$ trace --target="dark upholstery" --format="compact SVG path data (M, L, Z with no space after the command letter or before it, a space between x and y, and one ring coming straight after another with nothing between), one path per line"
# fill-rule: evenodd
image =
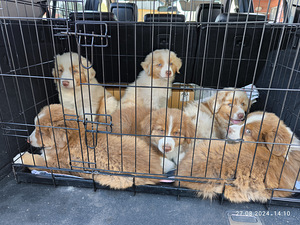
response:
M146 14L144 17L144 22L185 22L185 16L180 14Z
M197 7L196 12L197 17L196 20L198 22L214 22L217 17L219 14L224 12L224 8L222 4L211 4L207 3L205 4L201 4Z
M294 23L300 23L300 6L298 6L294 4L292 5L295 7L296 7L294 18L293 24Z
M110 6L110 12L114 13L119 21L137 21L138 17L138 9L136 4L132 3L111 3Z
M69 16L71 21L78 20L86 20L103 21L117 21L117 19L115 15L113 13L109 12L90 11L83 11L85 12L80 11L78 12L70 12L70 14ZM84 14L84 18L83 16Z
M248 13L230 13L229 16L229 20L228 22L233 22L250 21L265 21L265 15L261 14L253 13L249 13L249 15L247 18ZM228 13L221 13L223 14L219 14L215 21L216 22L227 22L227 20Z

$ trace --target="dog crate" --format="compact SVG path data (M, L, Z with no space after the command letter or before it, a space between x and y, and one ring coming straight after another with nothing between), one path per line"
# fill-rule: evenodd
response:
M105 188L94 181L60 174L60 171L73 171L68 168L52 168L31 166L31 172L25 165L13 163L13 159L17 154L27 151L37 155L41 151L29 145L26 140L34 129L34 118L44 106L60 102L52 73L56 55L68 52L75 52L87 58L95 70L98 82L119 100L129 84L135 81L142 68L140 64L149 53L157 49L167 49L175 52L182 61L181 73L176 75L173 86L168 88L172 93L167 106L182 110L188 101L200 100L211 93L227 87L241 88L250 84L256 86L260 96L250 111L274 112L290 128L294 135L300 137L300 124L299 120L300 104L300 36L299 3L293 0L281 1L266 0L256 1L195 1L138 1L49 0L47 1L25 0L10 1L0 0L0 76L1 104L0 119L1 125L0 142L2 147L0 153L0 179L13 169L17 182L30 182L60 185L70 185L96 188ZM182 187L178 185L169 184L134 186L128 189L137 192L165 193L180 196L195 196L195 191ZM277 198L272 196L268 203L286 203L299 205L299 190L296 186L288 191L293 193L290 198ZM182 177L177 177L176 172L172 179L163 174L151 178L181 181ZM119 176L145 177L147 174L117 172ZM116 172L96 170L91 172L110 175ZM75 120L85 124L90 122L74 115ZM110 126L110 122L105 123L93 122L98 126ZM32 173L33 168L46 170ZM151 93L155 96L155 87ZM294 185L299 178L299 172ZM111 115L104 115L107 119Z

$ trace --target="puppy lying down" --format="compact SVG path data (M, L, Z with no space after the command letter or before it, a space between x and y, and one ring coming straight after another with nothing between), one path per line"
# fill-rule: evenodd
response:
M66 116L66 114L71 115L75 112L64 108L65 120L61 105L56 104L44 107L35 119L36 128L28 138L28 142L35 147L43 147L44 150L42 155L34 155L27 152L21 156L22 162L28 166L32 165L54 169L57 168L65 168L70 170L64 173L79 176L85 178L93 178L91 172L95 172L94 180L100 184L108 186L115 189L121 189L133 186L133 177L118 176L97 174L96 170L105 171L109 170L113 173L123 172L129 174L133 173L162 174L162 168L160 164L161 158L153 149L150 153L144 149L149 149L149 145L144 141L140 139L135 139L134 137L124 136L121 142L121 136L106 134L100 134L94 135L88 131L94 129L88 124L85 128L82 122L77 122L73 116ZM159 183L159 179L141 178L136 177L135 182L136 185L153 184ZM84 170L88 173L79 172L74 170ZM99 129L106 129L100 127Z
M192 144L192 139L195 135L195 127L191 120L185 113L178 109L172 108L164 108L155 110L151 113L149 109L141 107L130 107L122 110L121 114L119 110L112 114L112 122L113 124L112 129L113 133L117 133L130 134L134 134L141 135L140 138L142 138L158 152L163 157L161 163L165 173L175 169L177 164L182 160Z
M239 123L244 120L245 116L247 112L250 108L252 103L248 98L247 93L238 89L228 88L233 90L228 90L220 91L212 96L208 98L199 104L199 100L196 100L187 104L187 105L184 109L184 111L192 120L197 127L197 137L202 138L214 138L225 139L227 134L227 130L229 125L235 124Z
M265 202L271 197L272 189L278 188L285 189L293 189L296 182L300 164L300 142L295 136L293 137L290 129L281 121L276 135L279 119L274 113L265 113L261 129L261 132L259 132L263 115L262 111L249 114L246 121L246 125L234 125L230 127L228 137L234 140L239 140L243 138L244 142L231 144L223 141L197 141L195 151L189 151L180 164L178 174L180 176L192 176L190 180L200 181L205 183L187 182L181 181L180 186L198 190L198 195L207 198L211 198L223 192L226 198L233 202L241 202L256 201ZM274 191L274 196L281 197L290 196L291 192L278 191ZM207 178L216 178L219 180L205 179ZM257 139L260 143L256 145Z

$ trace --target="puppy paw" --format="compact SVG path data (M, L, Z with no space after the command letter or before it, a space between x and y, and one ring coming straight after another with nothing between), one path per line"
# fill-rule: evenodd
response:
M161 167L163 167L164 171L164 172L166 175L169 171L174 170L175 170L176 166L176 164L170 160L166 158L162 157L161 158Z

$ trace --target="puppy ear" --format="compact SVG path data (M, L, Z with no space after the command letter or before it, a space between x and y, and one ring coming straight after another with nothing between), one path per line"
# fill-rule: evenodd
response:
M153 122L153 115L152 118L152 125L150 128L150 112L140 123L139 125L140 127L141 134L148 135L150 135L152 130L153 124L154 120Z
M208 99L206 102L208 105L208 106L212 112L218 113L218 112L220 109L222 105L224 100L226 97L228 93L229 92L223 91L221 91L217 93Z
M147 57L146 57L145 61L142 62L141 65L144 71L148 74L150 74L150 63Z
M52 76L56 78L59 77L59 76L57 72L57 67L53 67L55 68L52 68ZM59 84L59 80L55 79L54 78L54 82L57 86L57 89L60 87L58 86Z
M82 83L86 83L88 82L95 77L96 73L94 69L93 68L87 69L86 69L82 67L81 72L81 81Z
M55 129L54 127L54 131L55 132L50 131L52 134L51 136L53 140L53 142L55 141L57 148L61 149L65 147L67 144L67 136L69 136L69 132L63 129ZM53 138L53 133L54 133L54 137Z
M81 64L83 65L80 65L81 69L81 77L82 83L85 83L89 81L89 79L91 79L95 77L96 76L96 72L95 71L91 65L92 65L90 61L86 58L85 59L82 55L81 58ZM85 68L90 68L88 69Z
M92 66L89 70L87 70L88 75L89 73L89 78L91 79L95 77L96 76L96 72L93 68Z
M177 73L179 74L180 72L179 71L182 65L182 60L180 58L176 57L175 56L173 63L175 65Z
M139 125L139 130L143 133L141 134L150 135L159 117L162 117L166 115L163 113L161 113L161 110L157 110L150 112L150 109L149 112L145 118L141 121ZM149 110L147 109L146 109L147 111ZM143 113L140 114L143 115ZM150 120L151 118L151 122Z
M192 141L192 139L189 139L195 137L195 132L196 128L194 124L188 116L184 116L183 119L184 123L182 127L183 129L183 135L188 138L185 139L188 144L190 144Z
M59 54L55 56L54 59L54 67L52 69L52 73L53 77L59 77L58 70L58 62L60 62L61 58L61 54L60 56Z
M290 144L291 140L291 135L288 131L286 127L284 125L280 124L280 126L276 134L276 130L269 131L269 130L265 133L262 134L263 139L265 142L276 143L274 144L266 144L267 149L271 152L272 151L272 154L279 157L280 156L286 157L285 156L287 151L289 147L287 144ZM281 144L278 143L283 143ZM276 139L275 136L276 135Z
M52 69L52 76L55 77L59 77L57 76L56 67L55 67L53 68Z

